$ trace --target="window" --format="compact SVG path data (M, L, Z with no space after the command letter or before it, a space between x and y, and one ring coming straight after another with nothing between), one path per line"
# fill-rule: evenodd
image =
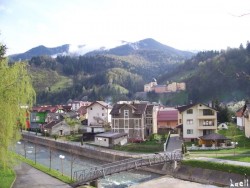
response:
M213 126L213 121L211 120L204 120L203 122L203 126Z
M101 109L104 110L104 108Z
M182 123L182 119L179 119L179 123Z
M114 121L114 127L117 128L119 127L119 121L120 120L116 119Z
M204 116L209 115L214 115L214 112L210 109L203 109L203 114Z
M193 114L193 109L188 109L187 112L187 114Z
M193 119L187 119L187 123L188 125L193 124Z
M128 120L124 120L124 128L127 129L129 128L129 121Z
M137 119L134 120L134 125L135 129L139 129L139 120Z
M193 129L187 129L187 134L193 134Z
M124 118L129 118L129 110L124 110Z
M92 110L92 107L89 109Z
M104 113L102 113L102 116L104 116Z

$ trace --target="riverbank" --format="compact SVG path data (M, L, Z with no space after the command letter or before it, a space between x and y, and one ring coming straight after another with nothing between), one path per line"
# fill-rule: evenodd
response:
M241 175L214 170L205 169L192 167L185 165L180 165L175 169L173 171L173 164L160 164L162 165L151 166L146 168L142 168L142 170L163 175L169 175L176 178L189 181L203 183L201 184L206 184L224 186L228 186L231 181L235 182L239 182L243 181L245 177ZM71 143L67 142L59 142L52 139L46 139L32 135L26 135L22 135L24 140L43 145L49 148L53 147L53 148L66 151L67 152L76 154L91 158L109 162L113 162L118 160L122 160L131 157L140 157L144 154L136 154L125 152L113 151L109 149L102 148L98 148L93 146L82 145L78 145ZM250 177L246 178L250 179Z

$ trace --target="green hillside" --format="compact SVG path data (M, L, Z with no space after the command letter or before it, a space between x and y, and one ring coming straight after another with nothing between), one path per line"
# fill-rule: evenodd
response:
M228 49L225 51L218 52L214 51L201 52L189 60L188 60L170 73L162 75L159 79L160 82L165 82L171 80L177 80L186 82L187 86L187 92L189 96L189 100L198 101L207 101L217 99L224 101L240 100L244 99L249 98L250 94L250 46L249 45L245 48L242 47L233 49Z

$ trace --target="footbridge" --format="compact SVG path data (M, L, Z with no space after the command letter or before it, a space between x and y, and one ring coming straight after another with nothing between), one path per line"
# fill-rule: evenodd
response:
M100 178L105 178L105 176L110 175L124 171L135 169L137 169L141 167L144 167L168 162L181 161L182 159L182 153L180 152L173 152L169 153L163 153L159 154L147 155L143 157L137 158L130 158L123 160L110 163L100 166L98 166L87 169L76 171L74 173L73 177L75 182L70 186L74 187L77 187L81 185L83 185L96 180Z

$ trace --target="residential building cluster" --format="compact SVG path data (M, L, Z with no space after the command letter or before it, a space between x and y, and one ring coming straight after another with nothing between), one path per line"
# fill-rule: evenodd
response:
M152 92L154 91L156 93L166 93L182 91L186 90L186 84L183 82L179 83L177 82L173 82L166 85L158 85L156 79L153 79L153 81L149 83L144 85L144 92Z
M109 146L120 143L127 143L124 140L125 136L128 142L143 141L150 138L151 134L167 134L170 132L174 132L179 134L182 139L192 141L196 140L200 137L215 132L217 128L217 111L207 105L201 103L191 104L184 106L180 106L176 108L168 107L155 103L151 103L147 101L122 101L118 102L112 106L102 101L89 102L83 101L70 101L67 105L45 106L33 107L30 113L30 129L38 129L51 135L59 135L57 136L69 135L71 131L78 131L80 130L87 134L95 134L95 142L103 146ZM75 119L78 123L73 126L69 125L66 120L68 118Z

